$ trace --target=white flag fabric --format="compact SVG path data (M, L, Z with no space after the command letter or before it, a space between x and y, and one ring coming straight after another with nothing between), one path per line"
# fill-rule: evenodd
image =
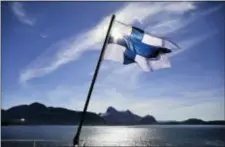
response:
M173 43L167 40L157 37L151 35L146 33L140 29L130 26L124 24L117 21L115 21L112 27L109 38L107 47L104 54L104 59L109 60L116 61L125 64L129 64L136 63L140 66L142 70L147 72L164 68L168 68L171 67L170 61L167 55L168 54L172 52L172 48L166 47L166 43L167 44L173 45Z

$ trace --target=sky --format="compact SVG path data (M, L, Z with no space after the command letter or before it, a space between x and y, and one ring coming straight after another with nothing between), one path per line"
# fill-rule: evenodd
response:
M221 2L1 2L1 69L2 90L1 97L2 108L7 109L15 105L28 104L35 102L43 103L47 106L62 107L74 110L82 110L97 62L112 13L116 15L116 20L139 28L151 34L168 38L179 45L181 49L171 54L170 58L172 67L151 72L143 72L137 64L124 65L120 63L106 60L102 62L89 105L88 110L96 113L105 112L108 107L112 106L119 110L130 110L134 113L143 116L148 114L152 115L158 120L182 120L190 118L198 118L206 120L224 120L224 58L225 4Z

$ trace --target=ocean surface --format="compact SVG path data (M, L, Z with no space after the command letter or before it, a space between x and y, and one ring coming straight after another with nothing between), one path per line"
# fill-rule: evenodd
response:
M205 125L189 125L191 126L183 125L148 125L146 126L87 126L83 127L81 137L80 139L86 143L86 146L180 146L225 146L225 126L221 126ZM1 141L2 147L6 147L10 146L17 147L15 146L24 147L33 146L37 147L58 146L68 146L72 144L72 140L74 136L77 127L73 126L8 126L6 127L1 127L2 135L1 133L2 143ZM29 140L37 140L34 142L29 142Z

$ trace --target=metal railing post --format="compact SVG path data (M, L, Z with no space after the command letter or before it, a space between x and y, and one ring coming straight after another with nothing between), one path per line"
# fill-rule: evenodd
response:
M33 142L33 147L36 147L36 144L34 139Z

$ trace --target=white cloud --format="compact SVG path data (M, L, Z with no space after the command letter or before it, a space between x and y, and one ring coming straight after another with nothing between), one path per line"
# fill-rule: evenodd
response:
M114 69L111 68L110 70L111 72L106 76L98 81L97 85L103 86L112 87L116 89L121 89L122 87L124 91L128 91L137 90L138 86L139 86L138 81L139 74L142 72L140 68L137 64L132 64L124 66L122 65L118 67L118 66Z
M183 120L189 118L193 118L193 117L202 119L206 120L215 119L224 119L224 100L220 97L211 97L212 94L208 91L203 90L198 93L197 98L195 93L189 93L189 95L185 95L181 98L175 97L171 97L169 96L165 98L161 97L150 98L146 97L137 97L128 93L120 93L120 90L114 89L110 89L102 91L98 91L94 93L89 106L89 111L98 112L105 112L108 106L115 106L119 110L124 110L128 109L139 115L143 116L149 114L153 115L159 120ZM213 90L216 91L218 94L218 90Z
M138 82L141 72L138 67L134 65L128 66L122 66L118 69L111 72L105 79L99 80L96 84L96 91L93 95L89 110L97 112L103 112L109 106L115 106L120 110L129 109L138 114L143 116L148 113L154 115L157 119L162 120L182 120L193 117L202 119L206 120L215 119L224 119L224 99L223 101L224 94L224 90L220 88L218 89L201 89L201 87L193 87L188 89L180 87L180 89L172 84L163 85L169 88L159 89L160 85L156 84L152 87L151 84L139 86ZM143 89L148 92L142 96ZM149 93L149 89L151 89L152 93ZM176 94L172 93L176 90ZM140 91L139 95L136 94ZM142 90L141 92L140 87Z
M28 66L20 75L20 81L25 82L33 78L40 77L50 73L56 70L63 65L74 60L77 60L85 51L92 50L99 50L103 39L105 36L101 34L106 34L107 27L110 19L111 14L106 17L98 24L87 32L82 33L74 38L72 37L65 41L62 41L65 45L59 48L58 49L58 53L52 53L53 55L49 62L43 63L39 63L40 59L35 61L31 65L33 66ZM157 3L155 2L145 3L147 2L140 3L134 2L136 3L129 3L119 10L115 12L117 19L128 24L131 24L137 21L143 23L154 16L156 16L161 13L176 14L180 14L194 9L195 7L194 2L161 2ZM177 9L176 6L180 6L182 8ZM59 44L60 42L56 43Z
M35 19L28 16L27 12L26 12L22 3L20 2L13 2L12 5L12 11L13 13L21 23L28 24L26 25L33 26L35 23Z
M165 7L165 10L174 11L174 12L183 13L187 11L192 10L196 8L194 4L193 6L193 3L186 2L182 2L180 3L170 4Z
M150 93L147 95L137 95L137 92L134 96L130 89L130 91L122 90L117 87L113 88L108 86L106 88L104 83L98 82L94 90L89 104L88 111L96 112L97 113L101 112L105 112L108 107L112 106L119 110L126 110L128 109L137 114L141 116L144 116L148 114L155 116L159 120L182 120L193 117L202 119L207 120L224 119L224 92L223 88L205 89L179 89L178 92L181 95L177 96L168 94L165 96L154 96ZM58 107L62 107L74 110L82 110L86 99L89 83L85 83L87 84L76 86L58 86L45 92L43 91L36 91L36 88L31 91L29 89L29 93L21 95L15 94L3 95L3 104L4 108L21 104L29 104L35 101L40 102L48 106ZM162 91L164 92L168 89L164 89Z
M165 14L165 13L162 15L160 17L160 21L156 24L152 26L147 27L146 30L151 33L154 34L156 34L160 36L165 36L169 34L170 33L174 33L184 28L190 24L198 19L221 9L223 5L219 5L219 6L214 7L201 12L196 13L194 12L190 13L190 16L184 16L183 13L177 13L176 15L169 13L171 14ZM178 11L180 8L182 11L182 5L179 7L178 5L177 7ZM194 5L190 6L190 9L195 9ZM159 18L153 18L155 19L159 19ZM188 9L188 6L187 7Z
M189 118L198 118L208 120L224 119L224 99L222 98L224 94L223 90L219 89L204 90L200 90L196 93L191 91L188 93L184 90L182 98L180 97L169 96L165 97L146 97L140 96L138 97L127 92L122 92L118 89L113 88L111 89L107 88L107 89L96 88L96 89L93 93L89 104L88 111L96 112L97 113L101 112L105 112L108 107L112 106L119 110L126 110L128 109L137 114L141 116L144 116L148 114L155 116L159 120L183 120ZM81 89L85 89L89 86L86 85L76 87L59 87L48 92L46 99L44 103L46 103L51 106L63 107L75 110L82 110L85 102L87 92ZM221 95L215 95L219 93Z
M47 34L42 33L41 32L40 37L45 38L49 37L48 36Z
M180 42L179 44L182 49L179 50L170 54L169 56L171 57L175 55L179 54L187 50L192 48L196 45L197 45L202 42L208 38L213 36L213 35L217 33L216 31L213 31L209 34L203 34L199 36L192 37L188 39L185 39L181 41Z

